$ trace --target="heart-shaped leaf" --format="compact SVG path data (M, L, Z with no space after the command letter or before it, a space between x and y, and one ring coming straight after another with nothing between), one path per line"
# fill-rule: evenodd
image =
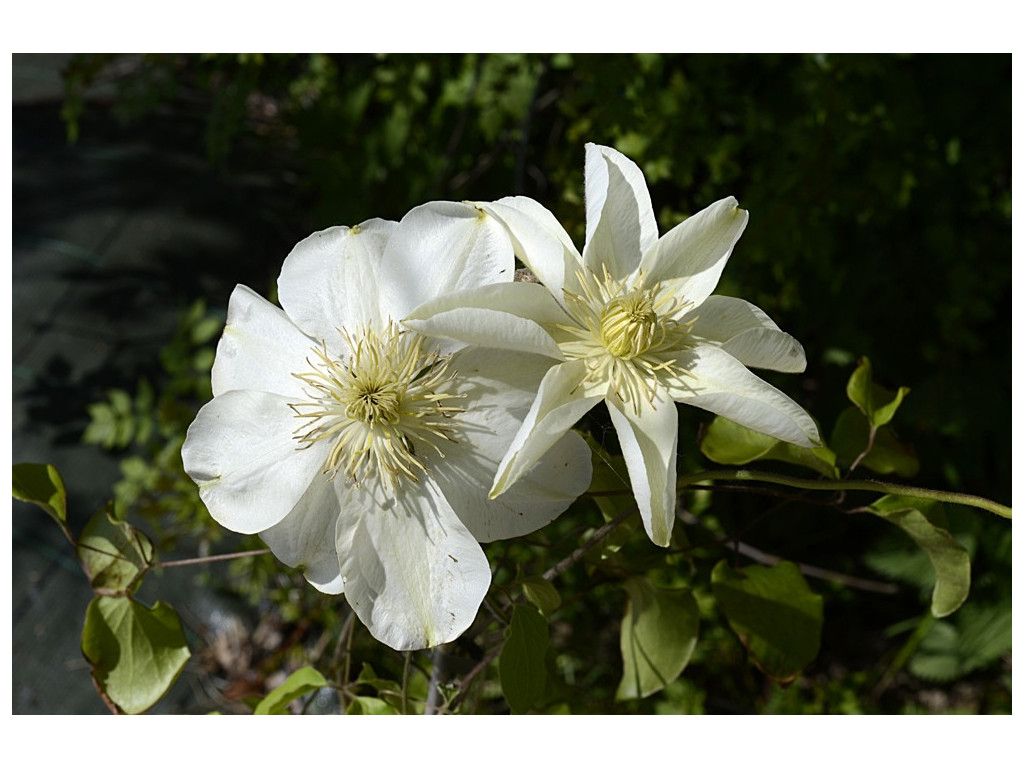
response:
M811 591L796 565L788 562L781 562L771 567L753 565L738 569L731 568L725 561L720 561L712 571L712 592L733 630L750 653L755 664L766 674L782 683L791 682L818 655L823 618L822 598Z
M159 601L150 609L128 596L97 596L88 605L82 635L82 651L92 667L92 675L101 691L123 711L129 714L141 713L154 705L171 687L190 655L179 617L171 606Z
M645 578L633 577L624 584L629 597L620 632L620 646L623 658L623 675L616 693L617 700L641 698L661 690L678 678L690 660L697 641L699 622L698 606L692 594L684 590L666 590L655 587Z
M66 493L63 480L56 468L48 464L23 463L14 465L12 469L13 489L13 497L39 506L60 525L64 527L66 520Z

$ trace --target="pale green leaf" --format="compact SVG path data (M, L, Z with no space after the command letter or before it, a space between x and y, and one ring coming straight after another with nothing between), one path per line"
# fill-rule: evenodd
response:
M56 468L48 464L21 463L12 466L13 498L34 504L42 509L63 528L66 521L66 493L64 483L60 474Z
M140 577L150 566L153 556L153 545L143 533L127 523L118 521L113 516L113 503L108 503L104 508L94 514L85 527L77 542L76 548L78 557L90 579L93 590L104 593L123 593L133 589Z
M529 577L522 582L522 588L527 599L540 610L544 617L548 617L561 606L561 599L557 590L550 581L539 577Z
M743 465L758 460L774 460L810 468L826 477L837 478L839 474L836 464L836 456L827 445L811 449L791 444L754 431L718 415L708 427L701 441L700 448L704 456L717 463L731 465Z
M141 713L154 705L171 687L190 655L179 617L171 606L159 601L150 609L128 596L97 596L88 605L82 635L82 651L92 668L92 675L100 690L123 711L129 714Z
M273 715L288 714L288 706L291 702L300 697L318 690L328 685L322 674L312 667L303 667L293 673L280 685L272 691L261 701L256 705L253 714L258 715Z
M355 715L398 715L399 713L395 708L378 698L370 697L356 696L352 701L346 710L346 714Z
M543 696L546 679L545 656L549 642L547 622L533 606L518 604L513 607L512 619L506 633L506 639L499 658L499 676L505 698L514 713L524 713Z
M698 637L699 615L697 602L689 591L659 589L641 577L633 577L624 584L628 597L627 609L620 628L620 644L623 660L623 675L616 693L616 700L641 698L661 690L678 678L691 658Z
M781 682L790 682L816 657L819 649L823 617L822 598L811 591L796 565L786 561L771 567L752 565L736 570L721 560L712 571L712 592L733 630L750 653L753 661L767 675Z
M923 512L937 506L939 502L889 495L881 498L869 507L868 511L896 525L909 535L927 555L935 571L935 585L932 593L931 610L933 615L939 618L952 614L963 604L969 593L971 576L970 557L967 551L948 531L933 524Z
M879 427L891 421L904 398L911 390L906 387L900 387L895 393L874 383L870 360L864 356L848 381L847 390L848 397L866 417L871 426Z

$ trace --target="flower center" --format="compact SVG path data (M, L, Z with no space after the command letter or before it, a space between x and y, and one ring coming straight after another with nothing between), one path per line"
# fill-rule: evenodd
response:
M357 379L350 392L351 401L346 410L348 417L370 424L391 425L400 422L401 393L397 382L377 381L362 382Z
M644 353L664 337L664 331L657 315L653 310L652 291L634 291L628 295L610 300L601 313L601 340L609 353L619 358L628 359Z
M427 468L424 447L443 457L439 444L453 440L450 418L463 409L444 404L458 395L443 391L454 377L447 370L451 358L425 353L423 336L400 330L392 321L379 333L371 328L359 329L355 335L342 331L351 355L340 361L327 354L326 347L313 349L314 359L306 358L311 370L293 375L303 383L308 400L290 405L299 417L307 421L294 434L302 449L325 439L332 444L323 471L332 480L340 470L357 486L373 474L390 488L405 478L417 483Z
M587 367L587 384L608 386L623 402L630 403L638 413L643 400L653 402L660 387L686 374L676 355L690 346L689 335L696 318L679 321L692 304L683 297L674 293L663 284L645 289L643 273L636 275L634 279L616 280L605 269L601 278L586 268L576 273L580 293L565 291L566 307L575 323L559 326L569 337L559 345L567 359L583 359Z

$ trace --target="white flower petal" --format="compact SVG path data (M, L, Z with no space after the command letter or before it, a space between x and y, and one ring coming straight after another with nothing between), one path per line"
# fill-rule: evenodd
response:
M302 449L292 435L298 423L284 396L238 389L220 394L201 409L188 431L181 453L185 470L199 486L200 495L214 519L226 528L241 533L259 533L278 523L289 513L321 472L329 446L321 441Z
M615 427L634 493L645 529L652 542L663 547L669 545L675 517L676 499L676 466L678 435L678 414L674 401L656 397L653 403L643 401L638 415L632 405L624 403L617 397L609 397L608 402L609 412Z
M483 551L430 479L424 482L403 484L400 493L386 493L379 488L353 488L342 501L343 511L338 521L337 538L345 594L350 605L375 638L397 650L412 650L435 646L455 639L472 623L489 585L491 575Z
M636 270L642 255L657 241L658 233L650 196L643 174L634 162L614 149L589 143L586 147L585 175L586 225L586 244L583 254L584 261L594 274L601 276L605 266L613 278L622 279Z
M490 494L492 499L503 493L540 459L566 432L604 396L604 392L589 391L585 386L586 368L584 361L579 360L571 362L558 364L549 369L540 384L536 398L500 464Z
M372 219L354 227L338 226L314 233L297 244L285 260L278 281L279 300L290 318L308 335L320 342L326 341L329 349L342 350L339 328L352 330L381 320L377 288L377 275L386 244L398 226L396 222Z
M800 406L783 393L762 380L745 368L742 363L720 348L712 346L700 346L678 355L680 366L688 371L671 389L671 396L677 401L713 412L758 432L804 447L814 447L820 444L820 438L813 420Z
M667 233L649 250L645 252L640 264L647 285L652 285L657 282L669 282L675 295L680 295L698 307L714 290L736 242L742 234L748 219L747 211L739 209L735 198L729 197L713 204L682 222Z
M471 533L478 541L486 542L523 536L541 528L557 518L579 495L588 489L591 478L591 452L584 439L574 432L568 432L506 491L496 498L489 498L487 490L496 473L500 458L461 445L447 450L446 455L451 461L439 462L432 476Z
M335 485L337 481L321 475L313 479L308 488L288 515L274 526L262 532L260 536L280 561L291 567L301 568L307 581L323 593L340 594L343 590L335 536L340 507Z
M458 391L466 396L458 402L466 410L454 418L456 442L444 445L445 458L432 465L432 476L462 520L479 542L524 535L538 529L555 518L589 487L592 472L590 450L580 436L571 432L565 435L503 495L492 501L487 494L501 460L536 395L538 385L551 361L537 356L482 349L468 349L454 358L452 364L458 368Z
M782 331L760 308L741 299L731 297L711 295L691 315L697 318L692 328L692 334L696 337L717 344L746 366L769 369L782 372L799 373L806 369L806 358L802 345L790 335Z
M509 236L500 222L481 208L468 203L432 202L413 209L404 217L389 241L379 275L379 287L382 312L398 320L403 319L420 305L446 294L487 284L512 281L514 277L514 254Z
M290 373L308 369L305 358L316 344L299 330L281 310L244 285L238 285L231 294L226 326L218 345L211 377L214 397L235 388L298 396L302 386Z
M482 207L502 222L510 234L516 255L542 284L546 287L560 304L564 303L563 288L575 285L574 273L582 267L583 261L568 235L551 212L533 199L519 196L503 198L492 203L480 203Z
M534 353L561 360L563 356L558 346L545 329L569 320L544 286L534 283L502 283L490 285L446 295L418 307L404 322L405 326L432 337L487 347Z

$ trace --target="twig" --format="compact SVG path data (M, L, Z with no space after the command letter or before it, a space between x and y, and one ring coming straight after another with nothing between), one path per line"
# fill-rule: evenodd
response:
M454 710L460 705L467 694L470 684L477 675L489 666L500 653L504 644L504 638L498 644L487 653L484 657L459 683L459 690L452 699L450 703L450 709Z
M440 682L443 657L442 646L436 646L433 650L431 655L432 663L432 668L431 675L428 686L428 694L425 706L424 714L429 715L438 715L440 695Z
M409 671L410 667L411 651L404 651L405 658L403 667L402 684L402 713L403 715L407 714L408 690Z
M228 560L251 556L259 556L271 553L271 549L266 549L231 553L179 560L153 563L152 568L164 568L207 563L211 562Z
M709 480L718 480L764 482L811 490L846 491L866 491L907 496L969 506L982 509L1006 518L1012 518L1012 509L986 498L967 494L908 486L876 480L822 480L803 479L759 471L745 470L716 470L697 473L680 478L677 485L677 490Z
M873 449L878 429L875 425L870 427L868 440L865 448L853 461L847 471L847 475L849 475Z
M837 583L856 589L884 594L896 594L899 590L898 585L855 577L804 563L794 562L802 573L807 576ZM775 565L785 558L768 553L736 539L723 536L716 536L716 541L721 544L730 546L739 554L766 565ZM678 518L688 525L697 525L707 530L698 517L689 512L681 512Z
M542 578L549 581L553 580L577 562L592 549L605 537L637 511L635 506L628 509L617 517L600 528L596 530L590 538L567 557L549 569L543 574Z

